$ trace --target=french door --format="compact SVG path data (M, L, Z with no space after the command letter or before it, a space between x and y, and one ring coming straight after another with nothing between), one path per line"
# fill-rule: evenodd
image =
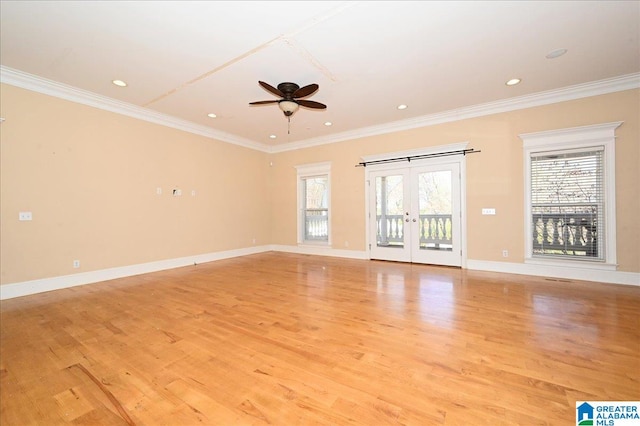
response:
M461 210L460 163L440 163L372 171L368 174L369 196L369 227L370 258L375 259L456 266L461 266L462 257L461 242Z

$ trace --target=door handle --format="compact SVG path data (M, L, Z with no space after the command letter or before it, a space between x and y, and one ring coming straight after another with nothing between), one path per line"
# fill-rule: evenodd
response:
M410 221L409 217L408 219L407 217L405 221L408 223Z
M415 218L411 221L416 222L417 220Z

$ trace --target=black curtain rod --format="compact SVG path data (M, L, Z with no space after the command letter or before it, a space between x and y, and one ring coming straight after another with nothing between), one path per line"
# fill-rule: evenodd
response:
M369 165L387 163L406 161L410 162L411 160L420 159L439 157L455 155L464 155L482 152L474 149L466 149L462 150L443 152L412 156L394 158L364 162L359 163L354 167L365 167Z

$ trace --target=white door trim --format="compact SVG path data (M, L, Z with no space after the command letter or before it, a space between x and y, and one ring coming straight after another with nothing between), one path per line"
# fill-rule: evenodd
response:
M461 241L461 268L467 269L467 236L466 181L466 156L462 155L453 155L451 156L430 158L415 160L408 162L384 163L366 166L364 176L365 202L365 249L367 254L367 258L371 260L371 253L370 222L372 213L370 207L370 176L371 172L392 170L425 165L430 165L455 162L459 163L460 177L460 211L462 216L460 221ZM401 151L360 157L364 162L405 157L442 153L467 149L469 141L460 143L452 144L407 151ZM375 212L373 214L375 218Z

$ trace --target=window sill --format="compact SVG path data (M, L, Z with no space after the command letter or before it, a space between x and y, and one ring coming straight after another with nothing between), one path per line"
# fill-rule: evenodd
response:
M607 263L602 262L582 261L553 260L551 259L525 258L524 263L527 264L554 267L572 268L579 269L587 269L611 271L616 271L618 266L617 264Z

